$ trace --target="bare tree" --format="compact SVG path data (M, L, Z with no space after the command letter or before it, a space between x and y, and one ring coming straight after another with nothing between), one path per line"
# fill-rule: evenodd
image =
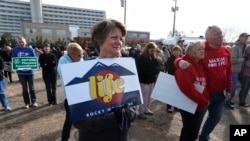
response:
M175 34L174 35L178 37L185 37L186 35L187 34L183 31L179 31L175 30ZM168 35L168 38L172 37L172 35L173 31L170 31Z
M238 38L238 35L239 29L234 26L232 27L227 27L221 28L224 38L224 42L227 43L231 43L235 42Z

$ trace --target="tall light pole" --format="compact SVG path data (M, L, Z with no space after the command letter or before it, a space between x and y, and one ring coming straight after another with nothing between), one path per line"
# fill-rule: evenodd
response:
M172 0L176 2L175 3L174 7L171 8L171 11L174 12L174 16L173 25L173 30L172 37L176 36L175 35L175 27L176 15L176 11L178 11L179 7L177 7L177 0Z
M25 30L23 24L24 19L22 18L20 18L21 26L22 37L23 36L25 39Z
M121 0L121 7L124 7L124 24L126 27L126 14L127 4L127 0ZM124 43L126 46L126 38L124 36Z
M126 13L127 5L127 1L125 0L121 0L121 7L124 7L124 25L126 25Z

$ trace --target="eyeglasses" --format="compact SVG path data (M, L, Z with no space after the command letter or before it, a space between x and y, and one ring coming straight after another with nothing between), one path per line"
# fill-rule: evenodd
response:
M75 53L73 54L76 56L81 57L85 56L81 53L82 54Z
M79 54L78 57L83 57L84 55L83 54Z

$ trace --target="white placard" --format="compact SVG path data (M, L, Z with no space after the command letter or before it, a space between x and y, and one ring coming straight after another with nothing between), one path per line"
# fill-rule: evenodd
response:
M152 94L152 98L153 98L167 104L169 104L173 106L191 113L195 113L197 107L197 103L196 103L183 94L179 88L174 77L175 76L170 75L166 73L160 72Z

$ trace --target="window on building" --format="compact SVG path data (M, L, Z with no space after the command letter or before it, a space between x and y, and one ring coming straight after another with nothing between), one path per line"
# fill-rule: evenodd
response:
M25 28L25 33L28 34L36 34L37 32L36 28Z
M66 35L66 31L64 30L56 30L57 35Z
M44 35L48 35L52 34L52 30L50 29L42 29L42 34Z
M143 39L148 38L148 34L144 33L140 33L142 34L139 34L139 38L145 38Z
M137 33L128 33L128 37L131 38L137 38Z

